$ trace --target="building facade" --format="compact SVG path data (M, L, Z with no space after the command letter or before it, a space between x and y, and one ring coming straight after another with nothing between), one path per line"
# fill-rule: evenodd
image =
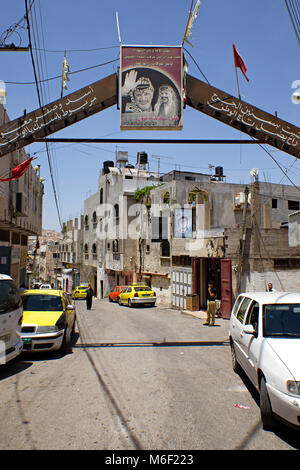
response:
M26 272L28 249L28 236L39 236L42 231L42 205L44 190L43 179L40 178L40 170L38 166L30 165L26 172L19 178L12 181L0 182L0 272L11 276L15 281L17 286L28 285L28 280ZM10 171L28 158L28 156L23 149L9 153L0 159L0 172L1 178L5 178L10 175ZM0 103L0 125L9 122L9 118L5 109Z

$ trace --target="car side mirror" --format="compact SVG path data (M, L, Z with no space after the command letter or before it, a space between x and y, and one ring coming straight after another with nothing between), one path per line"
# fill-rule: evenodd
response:
M248 325L244 325L243 329L243 333L248 334L256 335L257 333L253 325L251 324L246 324Z
M68 310L74 310L75 309L74 305L68 304L66 308Z

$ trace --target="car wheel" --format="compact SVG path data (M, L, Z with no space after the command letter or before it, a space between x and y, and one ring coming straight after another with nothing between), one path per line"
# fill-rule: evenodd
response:
M112 300L110 296L109 297L109 302L112 302Z
M237 360L234 345L235 344L231 343L231 351L232 367L234 372L238 374L241 372L241 367Z
M64 331L63 340L60 348L60 352L62 353L66 353L70 350L72 345L71 342L71 332L68 328L67 325Z
M128 305L131 309L132 306L132 303L130 298L128 301Z
M73 340L75 336L76 322L76 318L75 316L74 321L72 326L71 335L71 340Z
M118 303L121 307L122 305L122 303L119 297L118 302Z
M260 385L260 404L261 416L263 427L263 429L268 430L272 429L274 426L274 419L271 405L269 397L267 390L265 378L261 376Z

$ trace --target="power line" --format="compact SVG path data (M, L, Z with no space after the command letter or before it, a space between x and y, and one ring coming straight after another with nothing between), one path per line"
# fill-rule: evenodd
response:
M57 76L52 77L42 80L40 80L32 82L18 82L6 81L5 79L5 84L18 85L36 85L37 82L39 84L43 83L58 79L61 79L61 74ZM69 75L80 73L89 70L110 64L118 61L120 59L118 58L112 60L99 64L98 64L80 69L72 72L69 72ZM41 49L37 49L35 50L39 50Z
M298 41L298 42L300 46L300 26L299 17L300 15L298 14L299 10L299 5L295 6L293 0L284 0L289 14L292 25Z
M102 50L114 49L117 48L119 49L121 47L118 45L114 46L109 46L96 48L82 49L73 49L55 50L51 50L43 48L44 49L39 49L37 50L41 50L47 53L64 53L85 52L94 52ZM34 48L33 48L34 50L36 49Z
M26 15L27 21L28 32L29 46L30 52L33 68L38 98L39 104L42 109L42 103L41 96L38 84L38 81L36 67L34 59L32 47L31 32L28 4L28 0L25 0ZM47 141L46 146L48 162L50 173L52 184L57 211L60 224L61 228L63 227L59 208L57 196L54 179L52 166L50 153ZM32 8L34 0L33 0L30 6L30 10Z

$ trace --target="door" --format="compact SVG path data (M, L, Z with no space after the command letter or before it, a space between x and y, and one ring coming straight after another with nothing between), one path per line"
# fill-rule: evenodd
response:
M232 276L231 259L221 259L221 305L222 317L229 319L231 314L232 306Z
M244 358L245 370L246 373L254 385L257 386L257 376L256 372L258 361L261 342L261 338L258 334L259 314L259 305L256 301L252 301L247 313L244 323L244 325L252 325L257 333L256 335L241 332L241 340L240 342Z
M236 310L231 317L230 324L230 332L234 345L236 356L238 362L244 370L247 370L247 354L245 351L245 340L249 339L249 334L245 339L245 335L243 332L244 322L247 311L249 306L251 302L251 298L246 297L242 297L240 302L238 298L238 306Z
M172 307L180 309L186 309L186 295L192 293L192 268L187 268L179 267L173 269L172 276Z

